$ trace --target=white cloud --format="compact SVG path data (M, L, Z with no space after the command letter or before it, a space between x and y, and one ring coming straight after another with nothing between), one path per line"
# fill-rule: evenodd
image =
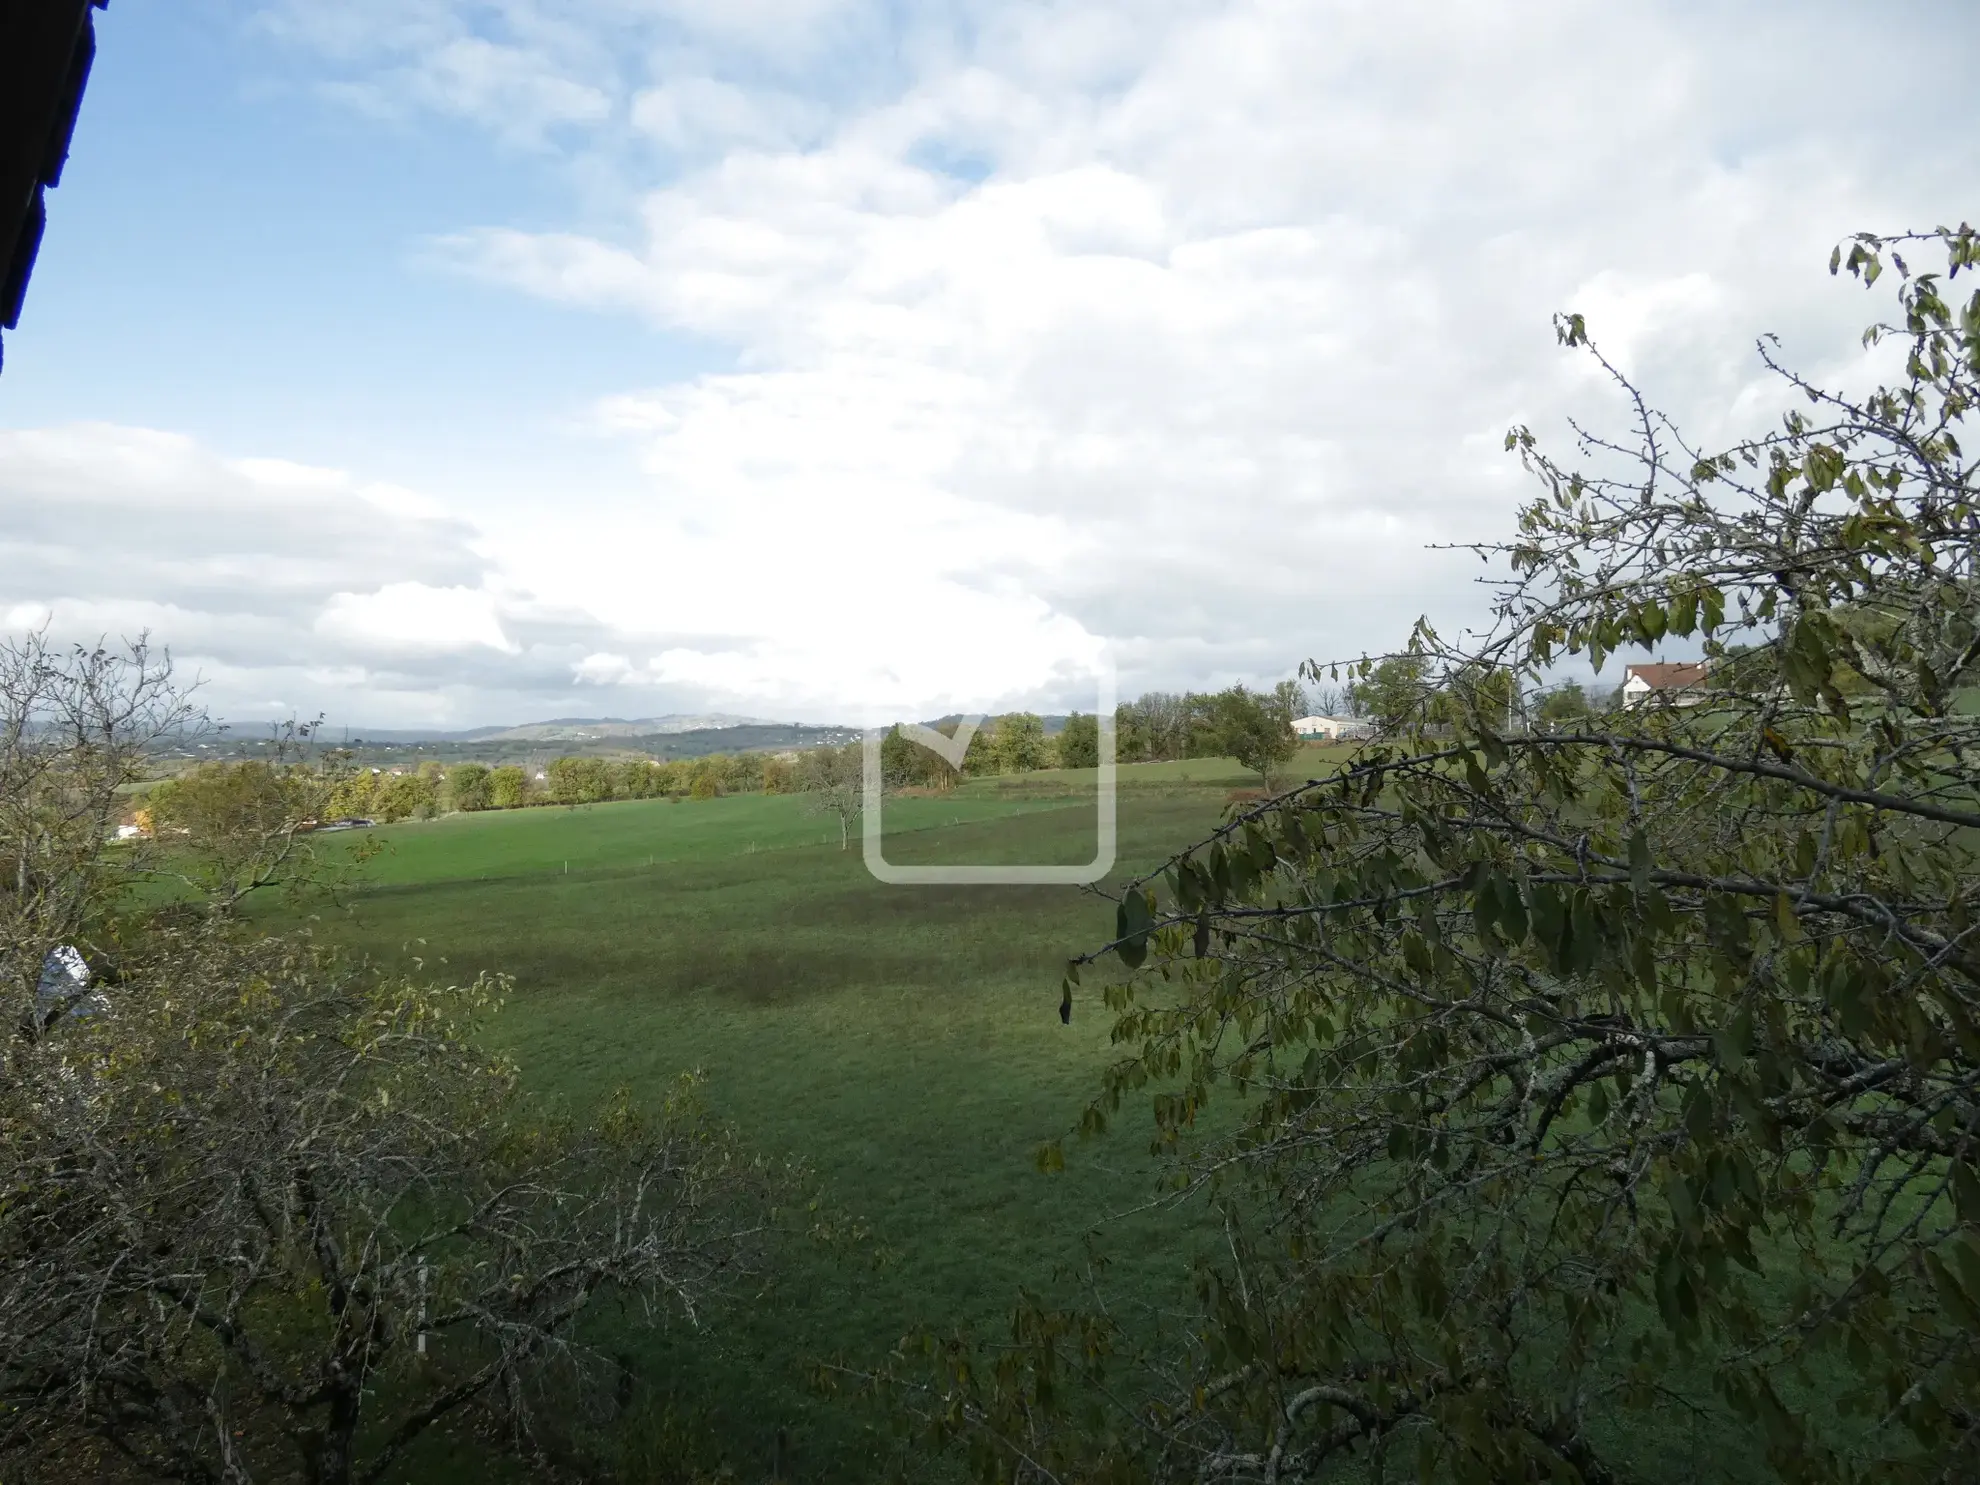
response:
M148 634L171 649L184 677L204 677L204 700L220 715L261 714L270 696L290 696L304 713L328 710L360 723L486 720L487 713L523 715L568 692L570 660L596 646L600 626L581 607L545 602L517 589L477 550L478 532L418 493L284 460L224 457L183 436L103 424L0 433L0 612L11 631L48 625L60 641Z
M690 333L734 353L722 368L602 400L597 427L640 448L649 491L642 502L550 489L534 510L489 512L468 532L408 491L264 464L218 462L216 529L326 502L416 535L390 552L290 538L204 552L163 540L155 595L190 615L282 608L298 644L342 644L373 687L446 676L455 698L607 685L791 715L1073 699L1071 676L1111 639L1130 684L1212 684L1396 643L1418 611L1461 622L1480 614L1474 562L1424 547L1502 533L1524 485L1499 441L1513 421L1559 439L1566 414L1600 415L1600 385L1554 346L1549 315L1570 309L1703 440L1772 405L1750 354L1756 333L1781 330L1791 358L1853 375L1853 332L1872 306L1820 272L1830 243L1850 230L1959 218L1980 183L1958 60L1980 42L1971 7L1730 6L1245 0L898 7L813 0L288 3L268 20L376 107L474 120L502 138L569 150L586 206L558 231L467 224L438 244L446 262L519 292ZM192 454L126 433L98 438L91 475L136 493ZM1922 26L1944 44L1893 60ZM1850 60L1851 88L1809 87Z
M456 38L437 50L415 79L436 106L470 117L529 120L534 128L601 122L611 113L611 100L604 90L549 73L536 66L529 54L514 48L497 46L477 37Z
M1566 299L1600 333L1603 355L1625 374L1635 376L1643 351L1658 342L1667 347L1688 342L1708 351L1715 332L1738 307L1732 295L1707 272L1693 272L1665 278L1642 278L1604 269L1576 288ZM1585 369L1596 370L1591 363L1583 363Z
M480 646L512 654L518 649L504 633L496 611L496 597L487 591L462 587L435 587L416 582L389 583L370 593L340 592L333 594L313 624L317 633L384 649L418 651L448 651Z
M736 146L765 148L788 146L806 141L820 127L821 111L790 94L752 90L708 75L668 78L656 86L639 92L630 102L631 127L667 152L683 156L699 156Z
M284 620L357 577L381 583L410 575L444 585L476 580L484 565L471 549L472 527L435 512L393 514L370 496L374 488L345 472L265 459L231 460L182 435L98 423L0 432L0 572L9 586L78 598L146 600Z
M310 0L277 0L257 13L262 30L356 70L323 81L324 92L364 111L391 118L425 110L478 123L513 144L538 147L559 131L602 124L614 113L619 73L609 45L592 29L551 7L515 0L488 8L450 4L447 0L343 0L329 7Z
M1546 425L1587 404L1588 380L1553 348L1550 312L1578 308L1630 368L1697 417L1751 383L1750 337L1770 326L1837 336L1862 309L1821 278L1819 260L1838 233L1928 209L1940 184L1792 111L1728 160L1707 29L1673 15L1563 2L1474 13L1429 7L1221 5L1132 13L1095 6L989 15L969 48L943 55L877 105L845 111L820 145L779 144L742 115L741 94L703 92L703 122L733 142L725 156L644 193L629 238L491 229L457 235L446 246L464 269L550 299L643 317L738 346L743 367L603 402L600 424L643 442L654 495L634 528L677 565L659 586L593 556L583 563L619 628L712 625L761 635L753 650L705 652L681 671L711 685L886 687L885 675L931 684L904 614L969 613L943 633L1009 635L1042 687L1057 646L1112 637L1144 681L1206 683L1395 643L1424 608L1461 621L1481 613L1462 561L1424 547L1501 533L1523 488L1499 438L1514 420ZM950 634L952 672L996 662Z
M598 652L586 656L574 666L574 676L581 682L599 686L634 683L639 677L639 671L627 657L616 654Z

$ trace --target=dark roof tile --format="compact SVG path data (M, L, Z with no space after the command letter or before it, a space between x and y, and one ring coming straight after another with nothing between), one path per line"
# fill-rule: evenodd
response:
M93 10L104 6L107 0L0 0L0 329L16 328L46 223L45 191L59 184L94 54Z

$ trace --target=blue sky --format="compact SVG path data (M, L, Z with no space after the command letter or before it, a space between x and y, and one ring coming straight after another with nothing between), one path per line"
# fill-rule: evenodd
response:
M867 4L855 0L117 0L99 19L99 59L26 310L0 378L0 617L79 638L149 629L237 722L296 712L382 727L717 709L822 720L1076 702L1103 645L1134 689L1277 679L1300 661L1392 646L1420 611L1457 625L1481 612L1469 569L1425 545L1501 533L1524 486L1498 444L1514 420L1549 434L1605 406L1583 372L1554 349L1548 315L1571 307L1701 438L1755 426L1777 396L1754 372L1752 337L1775 329L1802 366L1848 377L1867 303L1821 271L1838 236L1976 216L1980 171L1963 70L1980 45L1972 6L1248 3Z
M625 318L577 314L450 272L431 261L424 244L469 222L561 227L586 208L563 157L545 149L502 148L471 122L429 115L382 120L325 95L325 62L268 34L250 9L203 0L123 0L101 18L101 53L34 291L32 310L11 343L21 373L6 382L6 418L15 427L76 417L177 430L222 447L339 466L354 458L437 483L499 451L500 461L578 458L585 441L549 454L543 446L594 399L629 385L721 365L726 351Z

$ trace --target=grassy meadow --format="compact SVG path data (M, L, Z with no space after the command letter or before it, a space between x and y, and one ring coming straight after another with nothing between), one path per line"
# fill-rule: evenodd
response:
M1108 1018L1091 988L1067 1027L1058 1020L1059 975L1067 955L1110 936L1112 904L1072 887L885 887L864 870L857 836L841 851L838 822L794 796L740 796L708 801L644 801L454 816L387 828L344 912L323 914L317 931L386 965L422 960L428 973L459 980L486 968L513 975L516 990L492 1030L539 1090L581 1105L623 1086L656 1101L682 1072L702 1073L707 1103L764 1153L803 1160L828 1208L867 1229L856 1244L793 1246L771 1290L690 1342L644 1340L640 1361L663 1397L719 1435L744 1469L766 1469L779 1452L792 1479L868 1479L892 1437L808 1383L811 1366L829 1355L872 1360L917 1326L996 1325L1020 1288L1065 1293L1082 1261L1082 1234L1151 1195L1150 1170L1138 1129L1074 1150L1064 1175L1036 1174L1033 1148L1071 1126L1107 1057ZM1063 863L1091 859L1095 818L1092 774L1055 773L975 781L947 794L889 800L885 815L890 860ZM1202 759L1121 769L1119 875L1151 865L1216 824L1232 792L1257 782L1232 762ZM1174 1240L1135 1242L1138 1218L1121 1218L1110 1288L1176 1296L1191 1254ZM1317 748L1307 766L1332 766Z
M857 832L842 851L838 822L799 796L748 795L701 801L642 801L458 815L388 827L340 910L317 914L316 933L378 963L457 981L488 969L512 976L515 990L490 1030L537 1091L582 1107L623 1087L656 1104L685 1072L701 1075L704 1102L763 1154L802 1162L826 1215L858 1235L788 1244L765 1290L713 1318L708 1330L604 1336L641 1371L648 1397L632 1428L626 1482L687 1482L663 1463L680 1436L714 1439L743 1478L830 1482L877 1479L893 1464L908 1479L948 1479L870 1408L824 1395L814 1382L818 1362L878 1363L906 1333L967 1327L994 1338L1019 1291L1074 1299L1097 1231L1109 1299L1149 1315L1180 1300L1208 1226L1138 1211L1157 1191L1140 1114L1127 1109L1107 1139L1069 1143L1064 1174L1037 1173L1035 1146L1072 1128L1111 1053L1099 971L1089 972L1070 1027L1057 1016L1064 959L1111 936L1112 902L1072 887L887 887L866 873ZM1095 824L1093 774L1056 771L975 780L945 794L888 799L884 818L892 861L1059 864L1091 859ZM1212 828L1256 778L1226 759L1122 767L1116 880L1145 869ZM1762 1478L1753 1439L1729 1437L1722 1422L1674 1414L1607 1442L1651 1479ZM407 1462L407 1480L513 1479L436 1437ZM1311 776L1334 767L1347 750L1308 748L1297 765Z

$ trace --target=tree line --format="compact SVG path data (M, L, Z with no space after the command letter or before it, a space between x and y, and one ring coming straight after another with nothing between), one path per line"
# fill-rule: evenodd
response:
M222 812L255 809L272 816L303 809L316 824L353 819L390 823L445 814L664 798L703 800L727 795L827 793L846 778L859 779L863 745L824 746L786 753L747 751L673 760L571 754L554 758L539 768L466 762L448 766L432 759L403 772L362 766L347 749L311 749L306 734L263 758L202 763L144 793L135 818L149 830L204 831ZM1124 763L1230 755L1268 779L1298 748L1292 725L1306 701L1297 682L1284 682L1268 693L1237 686L1215 693L1151 693L1115 709L1116 757ZM965 779L1061 768L1091 768L1099 763L1101 732L1097 716L1075 712L1055 734L1035 712L1014 712L988 719L974 730L960 768L893 727L881 742L882 773L887 788L948 789ZM951 720L936 729L953 738L959 725Z

